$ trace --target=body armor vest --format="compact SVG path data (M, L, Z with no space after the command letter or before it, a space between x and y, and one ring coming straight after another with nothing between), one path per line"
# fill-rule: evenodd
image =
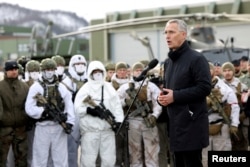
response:
M153 105L152 106L152 101L147 101L147 85L143 85L141 89L139 93L138 92L137 101L136 99L134 103L131 107L131 111L133 111L137 109L138 108L137 106L143 105L148 106L149 110L150 108L150 113L152 113L152 109ZM129 109L128 108L131 103L131 102L136 94L138 90L139 89L135 89L134 83L129 83L129 90L132 92L133 96L130 96L129 94L130 100L130 102L128 102L125 108L125 109ZM140 103L141 104L136 104L136 103Z
M114 80L111 81L113 88L114 86L115 90L118 90L120 86L118 82Z
M87 81L87 79L85 79L82 81L80 81L74 78L69 74L70 75L68 75L71 81L72 85L71 85L73 88L73 89L68 86L68 85L63 82L60 82L65 85L65 86L72 94L72 101L74 102L75 97L78 91ZM76 84L76 90L72 90L74 89L74 83Z
M244 110L243 109L243 105L241 99L242 94L241 89L242 86L240 82L239 82L236 88L236 95L238 102L238 103L240 107L240 111Z
M207 105L208 109L209 109L213 110L211 111L216 113L223 112L224 112L229 119L230 119L231 113L231 105L226 102L223 103L222 101L222 97L223 97L219 88L214 88L214 87L218 81L217 79L216 79L212 81L212 87L213 87L210 94L207 98ZM219 111L221 107L222 110L223 108L223 111Z
M86 81L85 80L83 81L79 81L73 78L72 77L72 82L76 84L76 91L77 93L79 89L83 86Z
M59 83L57 80L54 84L49 84L49 85L44 82L39 81L39 82L42 86L44 90L44 94L43 95L46 100L47 101L49 105L53 106L54 105L58 107L63 113L64 109L64 102L58 89ZM51 105L52 103L53 105Z

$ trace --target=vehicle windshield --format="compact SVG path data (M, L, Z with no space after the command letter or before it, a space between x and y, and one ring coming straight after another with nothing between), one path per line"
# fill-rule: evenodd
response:
M234 60L239 59L243 56L245 56L249 57L249 49L237 48L225 48L221 49L214 49L204 50L200 51L206 58L208 61L213 62L218 61L222 63Z

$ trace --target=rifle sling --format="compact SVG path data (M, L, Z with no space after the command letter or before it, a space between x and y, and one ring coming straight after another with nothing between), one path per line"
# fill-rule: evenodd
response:
M140 115L141 115L142 110L144 110L144 107L142 106L138 108L133 111L129 114L130 117L134 117Z
M209 124L211 125L214 124L221 122L223 122L224 119L218 119L218 120L210 122Z
M104 94L104 86L102 85L101 100L101 104L103 104L103 102L104 96L103 98Z

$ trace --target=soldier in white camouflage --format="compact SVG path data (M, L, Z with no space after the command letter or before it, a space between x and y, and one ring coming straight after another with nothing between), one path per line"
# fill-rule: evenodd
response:
M33 118L37 120L35 130L34 140L33 144L32 161L32 166L39 167L46 167L50 155L52 157L53 165L55 167L68 167L68 154L66 154L68 150L67 145L67 134L71 133L72 127L75 121L75 117L72 100L72 96L65 86L59 82L55 73L56 67L57 66L55 61L48 58L41 61L41 72L42 74L38 81L33 83L29 90L29 91L25 105L25 110L28 115Z
M60 82L65 85L72 95L72 100L74 103L75 96L79 90L87 81L87 62L84 56L82 55L77 55L79 54L72 56L69 62L68 72L66 77ZM75 126L73 127L73 131L70 136L69 134L68 137L68 151L69 161L70 167L77 167L78 165L78 149L80 145L80 134L79 123L79 119L76 114L75 121ZM74 108L70 109L74 111Z
M146 79L142 86L141 92L139 92L128 116L128 121L129 125L128 136L129 151L130 165L132 167L143 166L143 164L154 167L159 166L159 162L158 155L160 147L159 146L159 139L158 130L156 126L156 120L161 113L161 108L156 100L160 90L155 84L151 82ZM142 81L136 81L132 79L127 83L122 85L117 91L121 100L123 106L128 107L131 105L132 101L135 97L137 91L142 83ZM137 61L132 67L132 77L138 77L141 73L144 68L143 64Z
M105 66L105 68L107 72L106 80L107 82L111 82L111 79L113 75L115 72L115 64L113 63L107 63Z
M237 97L240 108L239 119L241 119L242 120L238 127L237 137L235 139L235 136L231 136L232 148L233 151L242 151L247 150L248 145L247 144L247 136L244 136L243 131L243 123L242 116L244 115L244 111L243 104L241 98L243 92L248 90L248 87L244 84L237 78L233 75L235 75L235 69L232 63L228 62L225 62L222 66L223 81L231 88L232 88Z
M117 166L121 166L127 163L128 163L127 150L127 121L120 131L121 132L117 135L116 136L116 164ZM120 61L115 64L115 72L112 76L111 79L111 83L113 87L117 90L121 86L124 84L128 83L130 79L128 73L128 67L126 62L124 62Z
M111 82L113 86L116 90L122 85L126 83L128 83L128 82L130 79L128 75L127 67L127 63L125 62L117 62L115 68L115 75L114 73L111 79Z
M88 67L88 82L81 87L76 96L74 104L76 112L78 116L80 124L81 140L81 167L95 167L98 154L100 157L102 167L114 167L115 165L116 157L115 132L118 127L118 125L122 122L124 117L122 107L117 93L110 83L105 81L106 71L103 64L99 61L91 61ZM110 115L112 115L112 120L106 118L110 118Z
M250 100L249 95L250 97L250 62L248 62L248 72L244 75L239 78L241 82L247 86L249 88L243 92L242 95L243 111L240 116L240 120L242 123L242 127L243 133L247 140L248 150L250 150L249 144L250 145L250 127Z
M27 75L26 76L26 83L27 83L29 87L36 81L39 79L40 75L40 63L38 61L34 60L31 60L27 62L25 69ZM33 142L34 138L35 124L36 120L31 118L29 118L28 139L28 167L31 167L32 158Z
M239 107L237 98L233 90L221 79L215 75L215 69L213 64L209 63L212 80L212 90L209 96L207 96L207 101L209 120L209 146L202 150L202 154L203 166L206 167L208 159L208 151L232 151L232 146L230 136L230 132L233 136L237 133L239 122L239 113L240 109Z
M65 73L65 69L66 63L64 57L63 57L59 55L55 55L57 56L53 56L51 59L55 61L57 65L56 71L55 71L57 76L59 80L60 81L64 80L67 76Z

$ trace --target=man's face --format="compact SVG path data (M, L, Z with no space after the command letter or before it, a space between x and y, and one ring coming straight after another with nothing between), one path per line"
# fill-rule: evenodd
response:
M241 70L244 71L246 71L248 66L248 61L240 61Z
M248 66L247 70L248 68L248 73L250 73L250 64L249 62Z
M46 69L42 71L42 76L45 78L43 79L50 80L54 79L55 71L55 69Z
M167 44L168 44L169 49L175 50L180 47L185 40L186 38L186 34L187 36L186 32L182 31L179 30L177 23L167 23L165 27L165 31L164 31Z
M235 70L235 74L236 73L240 72L241 68L240 66L234 66Z
M11 69L7 71L6 72L7 78L17 78L18 76L18 69L16 68L12 69Z
M223 70L222 73L225 80L229 81L233 79L234 75L233 71L228 68L227 68Z
M131 68L127 68L127 76L130 77L131 73Z
M210 68L210 72L212 79L215 75L214 72L214 69Z
M115 70L107 70L107 76L108 78L112 78L112 77L115 72Z
M77 62L79 63L76 63L73 65L75 70L77 73L82 75L86 70L86 64L82 62Z
M136 77L137 77L142 73L143 69L142 68L138 68L133 71L133 76Z
M125 68L119 68L121 69L117 69L116 72L117 78L122 79L128 78L127 77L127 69Z
M221 67L219 66L215 66L214 69L215 76L220 76L221 74Z

